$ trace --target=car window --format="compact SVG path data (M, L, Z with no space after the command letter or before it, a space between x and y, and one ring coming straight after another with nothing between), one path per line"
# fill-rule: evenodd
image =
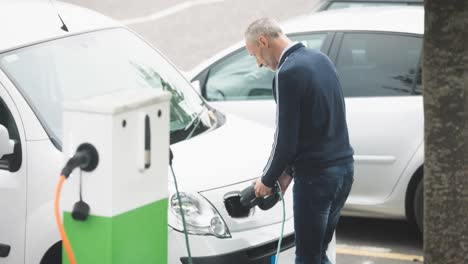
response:
M305 46L309 48L319 50L322 46L324 42L324 40L327 35L326 33L321 33L319 34L304 34L292 36L290 36L290 39L294 41L300 42Z
M21 149L20 138L18 129L14 119L10 111L2 98L0 98L0 125L4 126L7 130L9 134L9 138L17 143L19 148ZM17 151L16 150L17 156L13 158L13 154L5 155L2 157L0 157L0 170L9 170L12 172L18 171L21 166L21 150Z
M417 73L416 74L415 87L414 85L415 93L417 94L421 94L423 93L422 76L422 69L421 62L420 60L418 67Z
M211 101L217 101L224 100L228 101L241 100L257 100L272 99L272 81L274 76L273 72L265 68L258 68L254 57L250 56L244 48L226 57L212 67L209 72L205 87L205 97ZM319 50L322 46L327 33L316 33L314 34L308 34L292 36L291 40L303 43L306 47Z
M416 89L416 79L422 46L422 38L418 37L388 34L354 33L345 33L343 39L336 63L336 67L338 72L345 97L393 96L404 96L421 94L421 89Z

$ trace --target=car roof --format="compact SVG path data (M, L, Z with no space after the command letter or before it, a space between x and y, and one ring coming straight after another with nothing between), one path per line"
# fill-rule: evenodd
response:
M424 8L417 6L389 7L384 6L378 7L365 7L330 10L302 15L281 23L281 27L286 34L304 33L318 31L369 31L392 32L423 35L424 31ZM187 78L193 78L210 65L228 54L244 46L244 41L240 41L234 45L223 50L186 73Z
M50 39L58 38L67 36L106 28L119 27L120 24L109 18L90 10L70 4L55 1L51 2L47 0L2 0L0 3L0 32L2 41L0 41L0 53L9 50ZM61 29L62 23L57 13L57 10L65 23L69 31L67 32Z
M350 8L326 11L300 16L282 23L282 27L285 33L293 33L313 31L333 31L338 30L342 31L355 30L394 32L418 34L423 34L424 30L424 8L417 6L412 6L394 7L386 6L382 7L370 7Z
M336 2L353 3L402 3L419 4L423 4L424 2L424 0L330 0L327 2L332 3Z
M334 3L355 4L370 4L368 5L377 4L400 4L415 5L420 6L424 4L424 0L327 0L329 1L324 1L320 2L315 6L314 10L321 11L328 10L330 6L334 4Z

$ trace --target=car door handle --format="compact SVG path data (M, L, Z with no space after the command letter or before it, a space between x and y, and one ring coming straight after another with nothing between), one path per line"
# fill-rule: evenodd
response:
M8 257L8 256L10 252L11 247L9 245L1 244L0 242L0 257Z

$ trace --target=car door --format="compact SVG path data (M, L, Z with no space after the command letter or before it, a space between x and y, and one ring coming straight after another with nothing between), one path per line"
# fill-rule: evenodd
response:
M7 130L10 138L16 142L14 153L0 157L0 263L10 264L24 263L24 255L26 211L26 197L27 193L26 185L27 181L25 136L19 113L17 111L14 103L0 82L0 125L4 126Z
M244 47L224 57L210 66L204 80L200 80L202 95L211 103L209 104L224 112L237 115L242 117L270 127L274 127L276 107L272 94L272 83L274 75L272 71L265 68L258 68L254 57L249 56ZM315 32L313 33L303 33L290 36L293 41L297 41L302 43L307 47L316 49L320 49L325 52L328 50L333 34L325 32Z
M351 143L355 151L355 180L348 204L380 204L391 194L406 166L418 147L423 143L423 108L421 79L419 74L422 45L422 37L417 35L375 32L342 32L337 35L330 54L336 65L344 93L347 113L347 119Z

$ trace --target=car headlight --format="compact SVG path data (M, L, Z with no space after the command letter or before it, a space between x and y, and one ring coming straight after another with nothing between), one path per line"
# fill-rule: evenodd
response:
M179 192L186 225L186 229L188 233L198 235L212 235L221 238L230 238L231 236L224 221L217 211L204 197L197 193ZM170 209L169 218L169 226L178 231L183 232L183 223L177 194L175 193L170 197L169 204Z

